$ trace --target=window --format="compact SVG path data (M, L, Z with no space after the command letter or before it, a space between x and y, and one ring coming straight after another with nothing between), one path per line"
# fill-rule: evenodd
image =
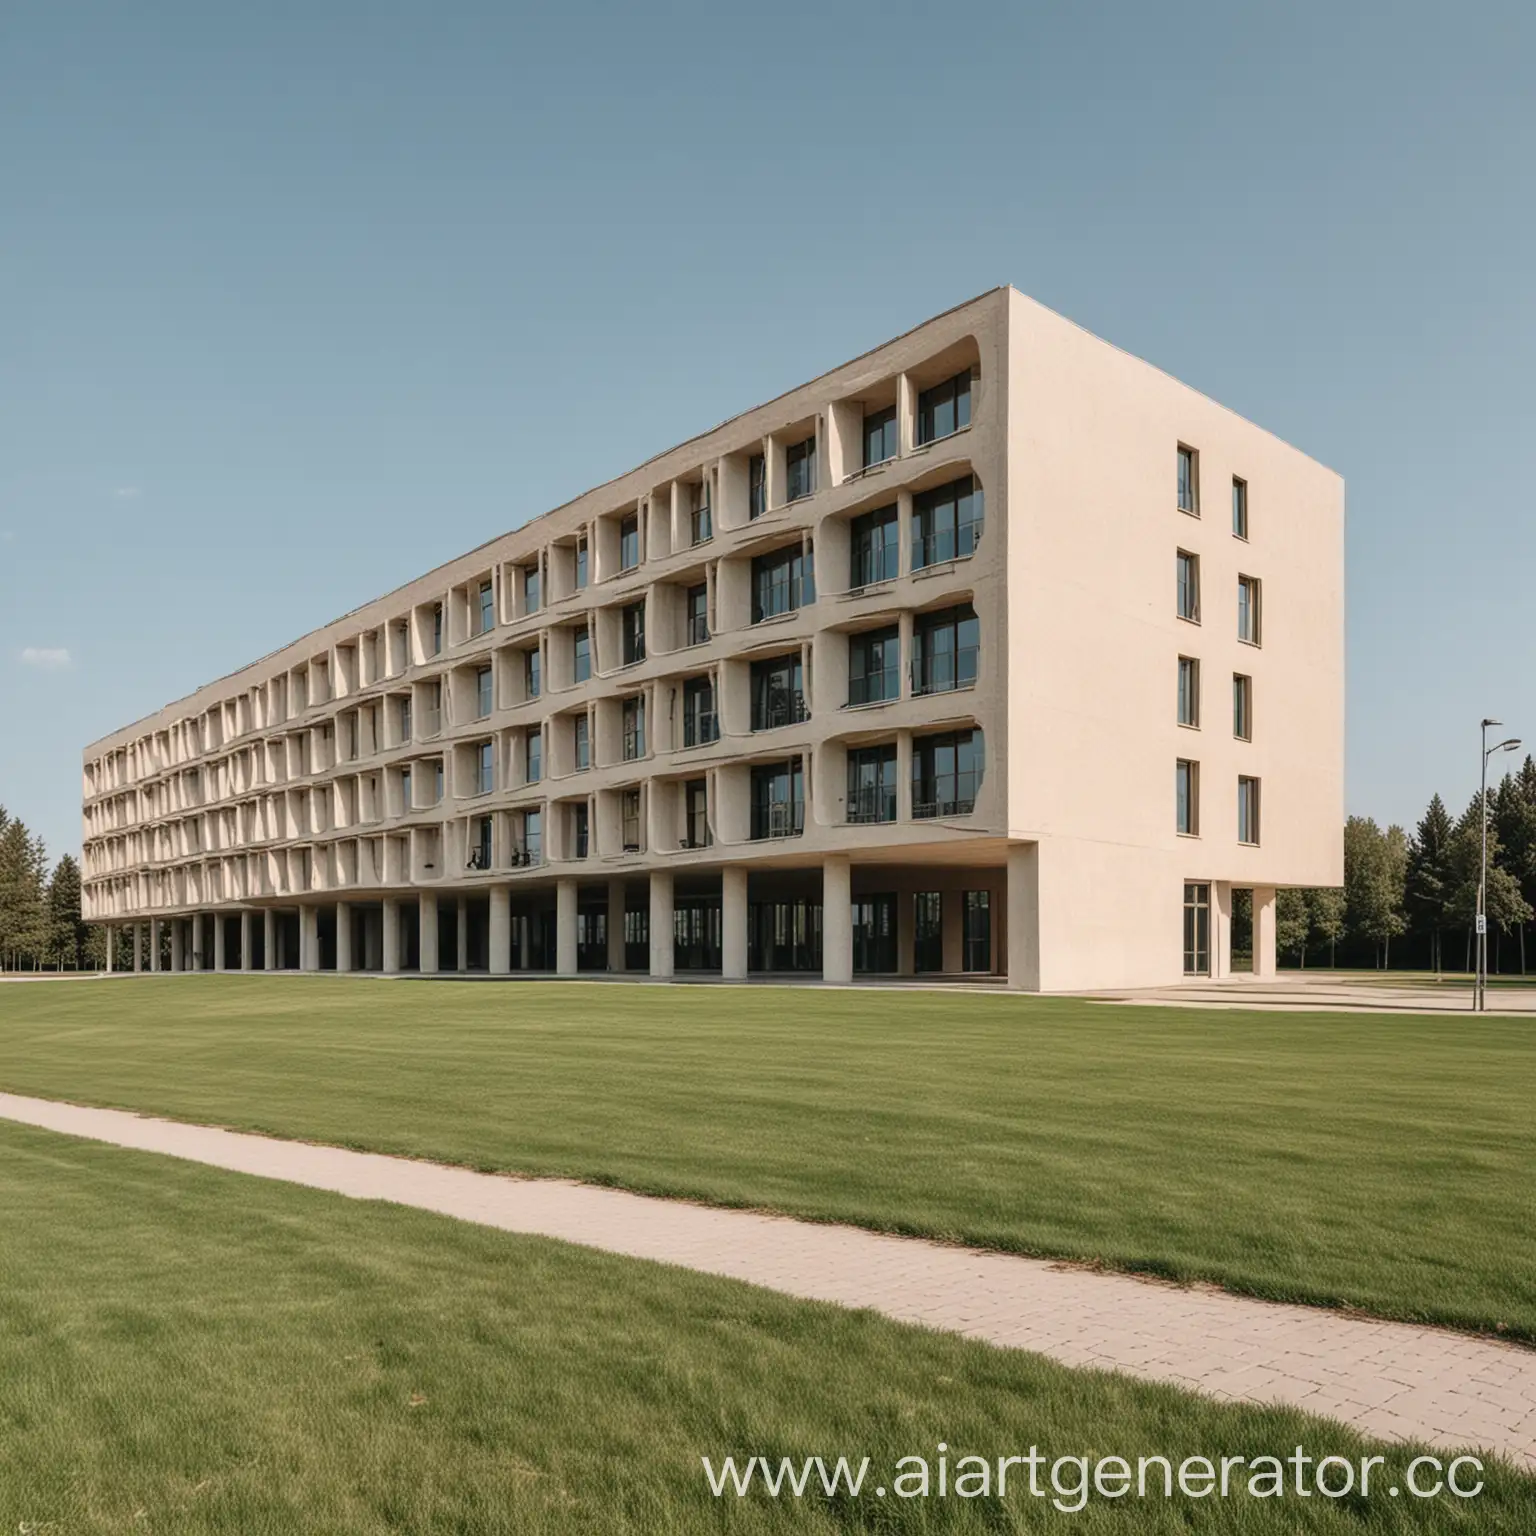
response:
M863 464L866 468L883 463L896 457L898 452L897 408L893 405L882 410L865 415L863 425L864 450Z
M850 588L857 589L899 577L899 540L897 508L893 505L857 517L850 523Z
M495 787L495 750L493 741L486 741L479 744L477 751L477 761L476 792L480 794L491 793Z
M687 781L684 787L685 817L684 846L691 849L705 848L711 845L712 841L707 812L707 780L701 778Z
M792 502L813 493L816 489L816 439L814 435L801 442L790 446L786 449L786 502Z
M1200 620L1200 601L1199 558L1194 554L1181 550L1177 552L1176 569L1177 595L1177 617L1197 624Z
M1238 576L1238 616L1237 631L1239 640L1256 646L1261 643L1261 585L1258 579L1246 576Z
M1252 677L1235 673L1233 679L1233 733L1235 738L1245 741L1252 740Z
M1232 483L1232 529L1234 536L1244 540L1248 540L1248 513L1247 482L1235 476Z
M1199 832L1199 766L1197 762L1181 759L1176 762L1176 829L1180 835L1197 836Z
M1184 890L1183 972L1187 975L1208 975L1210 970L1209 955L1210 911L1210 886L1203 883L1185 883Z
M624 852L638 852L641 847L641 793L638 787L621 790L620 802L622 847Z
M711 743L718 740L719 732L714 700L713 680L707 676L686 680L683 692L684 714L684 747L690 747Z
M750 834L753 840L801 835L804 827L804 785L801 759L795 758L783 763L755 766L751 772L751 811Z
M967 972L990 972L992 968L990 892L985 890L968 890L963 893L963 938L962 969Z
M413 808L412 776L410 768L401 770L400 777L402 814L408 814Z
M1254 777L1238 776L1238 818L1237 835L1239 843L1257 845L1260 840L1260 780Z
M520 845L514 852L514 864L536 865L542 862L542 811L530 810L522 813L520 820Z
M491 580L481 581L478 591L478 634L485 634L495 627L495 615L494 588Z
M798 609L815 601L813 558L807 547L792 545L766 555L754 557L752 564L752 622L756 623Z
M473 825L473 832L468 862L468 868L487 870L492 866L493 828L493 819L488 815L476 819Z
M523 606L525 614L532 614L539 610L541 602L541 579L539 566L534 565L523 568L522 573Z
M967 369L942 383L920 393L918 403L918 444L925 444L939 440L969 426L971 418L971 372Z
M433 765L433 785L434 791L433 804L441 803L444 793L445 783L444 762L439 758Z
M766 460L762 454L750 456L749 465L749 520L755 520L766 512Z
M642 694L623 700L622 711L622 754L625 761L636 761L645 755L645 701Z
M575 682L579 683L590 679L592 672L591 640L589 628L584 626L574 632L573 639L573 673Z
M849 706L857 706L893 700L899 696L899 671L900 649L898 626L889 627L853 635L849 638Z
M849 750L847 757L847 821L852 824L887 823L896 821L896 746L892 744Z
M527 784L536 784L542 780L542 756L543 734L541 730L533 730L527 734L524 744L524 758L525 780Z
M574 566L575 590L583 590L588 584L588 545L584 536L578 540L575 549L575 561Z
M772 659L753 663L751 669L752 731L772 729L803 721L807 718L802 683L802 655L798 652Z
M409 696L399 700L399 719L400 739L402 743L409 742L412 738L412 704Z
M432 655L440 654L443 646L444 630L444 611L442 603L434 604L432 619Z
M1178 723L1183 726L1198 727L1200 722L1200 694L1199 663L1197 659L1181 656L1178 660Z
M583 802L569 806L572 857L576 859L587 859L589 852L589 805Z
M710 500L710 485L707 479L691 487L690 530L692 544L696 545L712 539L712 512Z
M478 718L487 718L493 711L493 671L488 665L477 670L476 675L476 705Z
M916 616L913 629L912 692L916 696L968 687L975 684L979 651L979 620L969 604Z
M645 660L646 654L645 627L645 604L643 600L624 607L621 614L622 648L624 665L632 665Z
M983 496L973 477L968 476L914 497L912 567L914 571L934 564L971 556L979 539L983 521Z
M442 727L442 680L433 680L426 685L425 695L426 699L426 708L424 712L424 736L431 736L439 734Z
M621 519L619 537L619 567L621 572L632 570L640 564L640 539L638 514L630 514Z
M591 767L590 737L590 716L584 712L575 716L573 720L573 738L575 771L585 771Z
M942 893L937 891L917 892L914 898L914 972L919 973L934 973L943 971L942 922Z
M913 818L931 819L935 817L965 815L973 812L984 769L983 732L974 730L914 739L912 761Z
M1177 450L1177 505L1179 510L1195 516L1199 516L1197 457L1194 450L1180 444Z
M536 647L524 653L524 676L526 697L530 700L539 698L541 691L541 650Z
M688 589L685 596L687 643L693 645L704 643L710 639L708 616L708 583L701 583Z

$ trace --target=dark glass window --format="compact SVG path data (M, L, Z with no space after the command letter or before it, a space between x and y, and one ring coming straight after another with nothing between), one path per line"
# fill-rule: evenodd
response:
M588 584L588 548L586 539L582 538L577 542L575 557L575 586L577 590L584 589Z
M629 514L622 519L620 525L619 550L619 563L621 572L636 568L640 561L640 538L637 514Z
M399 715L400 738L402 742L409 742L412 738L412 706L410 697L400 699Z
M852 968L855 974L888 974L897 971L897 942L896 897L892 892L857 896L851 903L852 937Z
M581 713L573 718L573 738L575 767L577 771L583 771L591 767L590 742L590 721L588 713Z
M541 730L532 730L525 739L524 754L525 778L527 783L531 784L540 782L542 775L542 752L543 736Z
M792 502L814 492L817 486L816 440L814 435L801 442L790 446L786 449L786 502Z
M539 567L535 565L523 569L522 576L524 603L524 611L528 614L538 611L541 601L541 583Z
M542 812L535 810L523 812L521 819L521 846L518 851L521 855L521 861L528 864L539 864L542 860Z
M776 728L803 721L807 718L802 681L802 659L799 651L779 657L753 663L751 669L752 729L756 731Z
M914 497L912 566L914 570L971 555L979 540L983 524L983 495L973 476L960 479Z
M899 669L900 651L899 630L896 625L853 635L849 637L849 705L854 706L893 700L899 696Z
M1248 536L1248 511L1247 482L1234 476L1232 490L1232 531L1236 537L1246 540Z
M1177 451L1177 505L1179 510L1192 514L1198 514L1198 489L1196 459L1194 451L1181 445Z
M1186 975L1208 975L1210 970L1209 947L1210 925L1210 886L1202 883L1187 883L1184 887L1184 940L1183 970Z
M477 756L477 793L491 793L495 787L495 751L493 742L487 741L479 744Z
M942 893L937 891L916 893L914 900L914 971L918 973L934 973L943 971L942 914Z
M696 545L712 539L712 515L709 484L707 480L691 487L690 531L692 543Z
M570 806L573 857L577 859L586 859L589 853L589 806L584 802Z
M752 619L754 623L807 606L815 601L813 557L808 547L793 545L752 559Z
M913 744L912 769L913 817L924 818L965 815L973 812L984 769L983 733L974 729L970 731L915 738Z
M912 669L912 688L915 696L951 690L972 685L976 679L979 650L979 620L969 604L937 612L918 615L914 621Z
M1252 677L1234 673L1233 680L1233 733L1236 738L1244 741L1252 739Z
M1258 646L1261 639L1261 592L1259 579L1241 575L1238 579L1238 639Z
M712 679L706 676L686 680L683 692L684 714L684 747L690 747L718 741L719 732Z
M1238 780L1238 842L1257 845L1260 840L1260 782L1256 777L1240 776Z
M476 703L478 716L483 719L492 713L493 705L493 674L490 666L476 670Z
M525 652L525 688L528 699L537 699L541 694L541 652L538 647Z
M710 639L708 616L708 589L706 583L701 583L688 589L686 595L687 643L691 645L703 643Z
M864 454L863 463L866 468L885 462L896 457L898 452L897 408L893 405L880 411L864 416Z
M783 763L755 766L751 772L751 838L758 839L802 835L804 827L804 788L802 763L798 757Z
M626 666L643 661L646 656L645 623L645 604L643 600L623 607L621 618L623 659Z
M493 584L489 579L480 583L478 591L478 633L483 634L495 627L494 591Z
M684 787L685 809L685 821L684 846L693 849L709 847L712 841L707 812L707 781L702 778L688 781Z
M440 759L435 761L433 765L434 779L434 804L440 803L444 793L444 762Z
M642 694L623 700L622 713L622 749L624 761L637 760L645 755L645 702Z
M407 768L401 771L400 777L402 804L402 813L409 813L413 807L412 779L411 770Z
M944 438L969 425L971 418L971 372L967 369L948 380L920 393L918 404L918 444L924 444Z
M1177 617L1197 623L1200 617L1199 570L1199 561L1196 555L1183 551L1178 551L1176 569L1177 605Z
M1176 763L1176 829L1181 835L1196 836L1199 832L1199 779L1198 762L1180 759Z
M573 645L574 667L574 678L577 683L590 679L592 672L591 641L589 628L583 627L574 632Z
M858 824L895 822L897 813L896 778L896 747L893 743L848 751L847 759L847 821Z
M751 456L749 463L749 520L758 519L766 510L766 458L760 454Z
M641 847L641 791L637 788L621 790L621 832L623 849L626 853L639 851Z
M493 820L489 815L478 818L475 823L474 840L470 850L469 867L484 870L490 870L492 863Z
M438 654L442 651L444 636L444 615L443 604L434 604L432 622L432 654Z
M986 973L992 970L990 891L982 890L969 890L964 893L963 916L963 953L962 966L964 971Z
M1177 720L1180 725L1198 727L1200 722L1200 697L1199 662L1196 658L1179 657L1178 664Z
M856 517L850 523L850 587L856 589L896 578L899 574L899 540L897 508L893 505Z

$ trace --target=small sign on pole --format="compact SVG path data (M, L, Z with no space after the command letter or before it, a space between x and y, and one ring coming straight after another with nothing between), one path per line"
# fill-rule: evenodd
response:
M1487 931L1487 918L1486 914L1478 914L1476 917L1476 934L1480 936L1486 935Z

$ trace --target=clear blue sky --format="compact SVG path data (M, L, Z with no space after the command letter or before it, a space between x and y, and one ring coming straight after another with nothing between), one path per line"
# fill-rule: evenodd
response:
M1462 801L1476 779L1476 719L1491 711L1536 740L1531 583L1536 571L1536 107L1530 84L1536 12L1530 4L1034 4L516 5L505 3L19 3L6 8L0 65L0 800L62 849L78 847L79 756L83 744L714 423L985 289L1007 281L1254 419L1345 474L1349 485L1350 809L1408 821L1436 786Z

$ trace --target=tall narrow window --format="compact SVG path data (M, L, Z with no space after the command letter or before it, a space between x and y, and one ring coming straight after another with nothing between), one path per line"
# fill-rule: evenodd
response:
M468 861L469 867L484 870L490 869L492 864L493 836L493 818L489 816L476 818L470 856Z
M584 626L574 632L573 641L573 679L578 683L591 679L592 671L591 637L589 629Z
M1247 741L1252 740L1252 677L1234 673L1233 680L1233 733L1237 739Z
M445 788L445 773L443 760L437 759L433 765L433 784L434 792L433 803L437 804L442 801Z
M889 823L896 821L896 746L891 744L850 750L847 755L847 821L854 824Z
M696 545L712 539L712 512L710 498L710 484L707 478L691 487L690 527L692 543Z
M967 369L942 383L920 393L918 404L918 427L917 438L919 445L939 440L969 426L971 418L971 372Z
M646 659L645 622L645 604L643 600L626 606L621 613L622 652L625 665L633 665Z
M899 628L895 625L849 636L849 705L855 707L894 700L899 696L899 667L900 657Z
M1199 766L1197 762L1181 759L1176 762L1176 829L1180 835L1197 836L1199 832Z
M531 785L541 782L542 776L542 755L543 737L542 730L534 729L527 734L524 744L524 756L525 782Z
M442 651L444 636L444 611L442 603L434 604L432 619L432 654L436 655Z
M476 671L476 705L478 717L484 719L492 713L493 703L493 673L491 667L483 667Z
M622 753L625 761L636 761L645 755L645 703L643 694L623 700L622 711Z
M707 582L688 588L685 597L687 632L687 644L694 645L704 643L710 639L708 616L708 591Z
M413 808L412 774L410 769L406 768L401 771L400 777L402 814L408 814Z
M400 700L399 709L399 719L400 739L402 743L409 742L412 738L412 707L411 700L408 696Z
M539 566L535 564L522 569L523 609L525 614L533 614L539 610L541 602L541 583Z
M621 790L621 833L623 852L638 852L641 847L641 793L638 787Z
M1210 886L1204 883L1185 883L1184 888L1184 905L1183 970L1186 975L1208 975L1210 971L1209 950L1210 924Z
M582 537L577 542L575 552L575 588L582 591L588 584L589 567L588 556L588 546L586 538Z
M1259 579L1246 576L1238 576L1238 621L1237 630L1239 640L1258 646L1261 642L1261 585Z
M919 973L937 973L943 970L942 920L943 894L938 891L916 892L914 899L914 972Z
M802 835L804 828L804 781L802 760L797 757L783 763L756 766L751 769L750 786L751 803L750 837L760 839Z
M708 744L718 740L719 730L715 707L713 682L709 676L687 679L683 689L683 746L690 747Z
M969 556L973 553L979 540L983 523L983 499L981 489L970 475L914 497L912 567L914 571L936 564Z
M1237 836L1240 843L1254 845L1260 842L1260 780L1254 777L1238 776L1238 817Z
M591 767L590 736L590 719L588 714L584 712L574 717L573 727L574 762L576 771L585 771Z
M864 452L863 463L866 468L894 459L898 451L896 406L892 405L882 410L867 414L864 418Z
M589 851L589 807L586 802L570 805L572 842L572 856L577 859L587 859Z
M850 587L856 589L894 579L899 575L899 540L897 507L890 505L854 518L850 524Z
M1177 582L1177 614L1179 618L1196 623L1200 621L1200 596L1199 559L1197 555L1181 550L1177 554L1176 570Z
M684 786L685 822L684 846L691 849L709 847L712 841L707 812L707 779L700 778L687 781Z
M542 862L542 813L537 810L530 810L523 813L521 819L521 846L519 851L522 863L536 865Z
M1248 489L1246 481L1234 476L1232 484L1232 529L1234 536L1244 540L1248 540Z
M491 793L495 787L495 751L493 741L481 742L477 750L476 771L477 769L476 785L477 793L484 794Z
M541 650L536 647L524 653L524 671L525 691L527 699L532 700L539 698L541 691Z
M813 493L817 487L816 439L813 435L802 442L789 446L786 452L786 502L792 502Z
M749 520L755 520L766 512L766 461L763 454L750 456L749 465L749 499L748 510Z
M1195 451L1180 444L1177 451L1177 504L1179 510L1194 515L1198 515L1198 461Z
M991 915L990 892L986 890L969 890L964 893L963 920L963 969L967 972L990 972L992 967L991 952Z
M478 591L478 634L485 634L495 627L494 587L491 580L481 581Z
M624 517L620 523L619 548L619 567L621 571L628 571L637 567L640 561L640 539L638 515L633 513Z
M1179 657L1178 662L1178 724L1198 728L1200 711L1199 661L1195 658Z

